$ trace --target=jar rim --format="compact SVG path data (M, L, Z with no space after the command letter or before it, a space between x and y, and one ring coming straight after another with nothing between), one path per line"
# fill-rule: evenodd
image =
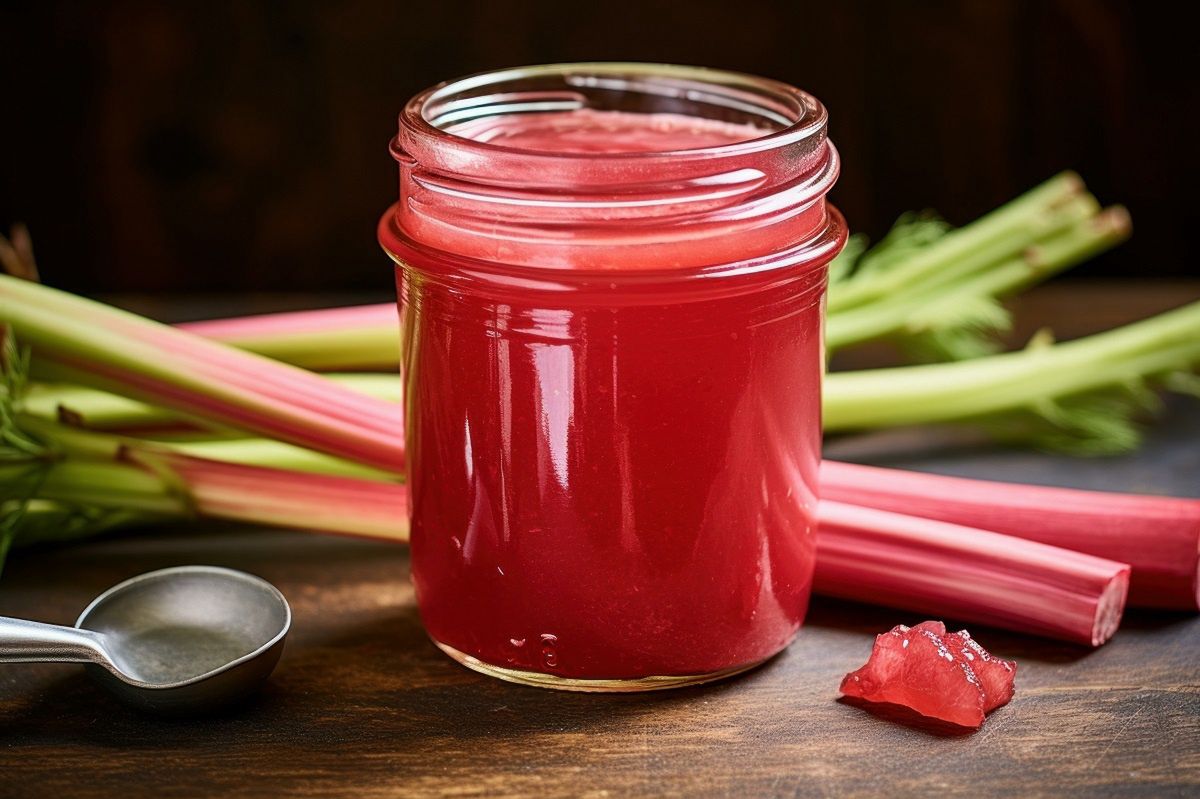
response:
M580 62L495 70L441 83L417 95L404 106L390 151L399 165L400 199L379 227L380 240L395 258L409 239L415 247L506 265L562 272L619 271L613 264L637 264L635 271L669 270L721 274L743 272L760 257L790 258L805 252L818 258L829 241L845 235L828 210L825 196L837 178L840 160L828 137L826 108L809 93L779 81L709 68L621 62ZM674 114L757 129L762 135L692 149L588 151L525 148L471 137L456 126L499 117L525 118L577 110L642 114Z
M643 62L565 62L485 71L442 82L415 95L405 105L399 117L401 131L419 139L449 143L461 151L477 153L481 156L504 154L549 162L571 159L604 160L639 163L663 159L704 159L742 156L812 140L814 149L824 141L828 118L827 110L816 97L787 83L735 71L680 65ZM683 93L685 99L697 100L696 93L707 89L727 92L725 96L710 93L707 98L710 104L757 114L782 126L761 136L718 145L676 150L601 152L542 151L503 145L459 135L437 124L431 112L458 94L509 81L526 80L547 77L579 81L580 88L588 88L587 81L640 79L631 89L657 94ZM755 109L738 94L755 93L765 102ZM465 108L483 117L490 107L478 102ZM393 154L400 158L404 153L399 140L393 145ZM547 110L568 110L583 104L567 105ZM647 81L660 81L658 92L647 92L655 87ZM774 100L774 109L764 104ZM497 105L497 113L506 111Z

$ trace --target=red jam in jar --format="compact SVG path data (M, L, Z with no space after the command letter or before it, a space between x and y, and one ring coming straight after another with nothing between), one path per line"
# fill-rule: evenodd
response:
M400 200L379 223L380 242L396 263L402 325L413 578L424 625L438 646L465 665L504 679L575 690L642 690L705 681L749 668L779 652L793 639L806 613L813 571L815 488L820 453L823 301L827 265L845 241L844 223L824 198L837 176L838 158L826 135L826 111L813 97L783 84L729 72L642 64L571 64L497 71L433 87L406 104L392 151L400 166Z

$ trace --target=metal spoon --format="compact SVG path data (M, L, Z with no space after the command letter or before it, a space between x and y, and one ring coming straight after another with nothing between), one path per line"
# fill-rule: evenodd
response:
M183 712L225 705L247 695L269 676L280 656L292 620L287 599L273 586L258 577L229 569L207 566L185 566L149 572L120 583L101 594L85 609L72 628L0 616L0 662L80 662L88 664L89 672L122 700L146 710Z

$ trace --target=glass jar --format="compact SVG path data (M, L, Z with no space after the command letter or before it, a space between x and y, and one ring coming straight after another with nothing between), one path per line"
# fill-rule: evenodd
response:
M601 63L540 66L487 73L435 86L406 104L392 149L400 171L400 200L380 220L379 240L396 264L402 329L413 580L424 625L437 645L461 664L502 679L572 690L643 690L703 682L751 668L788 646L805 616L813 573L826 268L845 241L844 222L824 198L838 175L838 158L826 135L826 111L814 97L781 83L734 73L676 66Z

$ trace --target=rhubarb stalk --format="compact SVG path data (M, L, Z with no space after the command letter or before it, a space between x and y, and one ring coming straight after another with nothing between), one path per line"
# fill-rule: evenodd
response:
M66 461L48 466L38 497L68 509L107 509L121 512L147 514L152 518L174 519L198 516L385 540L407 540L407 518L404 485L235 464L167 453L152 457L142 454L111 462Z
M123 395L169 407L183 413L394 471L403 467L403 447L397 406L340 387L314 374L35 283L0 274L0 321L10 325L23 345L33 348L36 375L114 390Z
M877 300L920 284L985 253L999 252L1004 257L1017 254L1044 230L1042 220L1048 211L1069 202L1084 191L1083 181L1074 172L1064 172L969 224L945 234L887 267L857 280L853 274L849 280L831 289L828 305L831 314Z
M275 446L277 442L258 443L258 463L242 463L198 456L169 445L80 430L19 415L14 418L28 437L40 445L40 451L24 453L23 459L30 468L41 468L35 499L82 511L109 510L160 518L200 516L390 540L407 540L406 490L400 482L358 476L356 472L367 468L346 463L347 476L328 473L339 468L335 459L312 452L307 471L292 469L297 457L287 445ZM312 465L318 461L324 471L318 472Z
M855 344L900 333L908 335L962 322L978 312L978 304L1007 296L1087 259L1127 238L1130 230L1129 215L1123 208L1113 207L1091 218L1084 217L1066 228L1050 228L1055 235L999 261L992 261L985 269L967 273L955 281L942 276L907 291L898 291L867 304L828 313L827 345L831 351ZM1072 207L1068 213L1082 217L1083 211ZM831 289L831 298L838 293Z
M824 500L818 506L817 551L814 592L979 623L1097 646L1108 640L1118 627L1125 603L1130 569L1126 564L980 529Z
M1079 394L1109 387L1124 387L1151 377L1192 369L1200 360L1200 301L1117 329L1063 343L1048 344L1039 339L1023 350L956 362L876 369L831 374L825 385L823 398L825 430L834 431L953 421L1024 409L1041 410L1052 416L1054 403Z
M399 356L399 326L396 306L393 302L372 305L268 314L239 318L202 321L177 325L180 329L288 363L319 371L396 370Z
M823 462L821 472L821 497L827 499L989 530L1130 564L1132 569L1128 603L1139 606L1194 610L1200 607L1200 500L1024 485L936 475L829 461Z

